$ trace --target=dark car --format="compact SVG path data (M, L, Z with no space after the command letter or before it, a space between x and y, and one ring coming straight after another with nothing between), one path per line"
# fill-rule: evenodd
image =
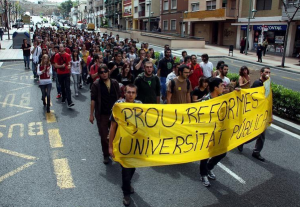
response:
M22 22L17 22L13 24L12 27L15 28L23 28L24 27L24 23Z

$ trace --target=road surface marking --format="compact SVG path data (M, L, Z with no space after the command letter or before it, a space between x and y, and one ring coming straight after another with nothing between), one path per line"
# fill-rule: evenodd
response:
M4 82L16 84L24 85L28 86L32 86L32 84L23 83L10 81L2 80L0 80L0 82Z
M240 182L240 183L245 184L246 184L246 181L245 181L240 177L224 165L223 164L219 162L218 165L220 167L234 178Z
M46 117L47 123L53 123L57 122L54 112L54 110L51 110L50 113L46 113Z
M13 151L1 148L0 147L0 152L4 153L18 157L19 157L30 160L36 160L39 159L33 156L27 155Z
M68 163L68 159L64 158L60 159L55 159L53 160L54 170L55 173L57 178L57 185L62 189L76 188L73 182L73 178L72 177L70 168Z
M271 127L280 131L284 133L294 137L295 138L300 140L300 136L287 130L273 124L272 123Z
M25 71L27 72L24 72L14 75L1 76L0 79L10 77L18 77L22 74L28 73L30 71Z
M18 65L19 65L23 64L21 63L17 64L7 65L0 68L5 68Z
M34 86L32 85L28 86L26 86L14 89L8 91L8 92L12 91L16 91L22 89Z
M291 78L282 76L282 78L295 81L299 81L298 80Z
M31 110L21 113L8 117L1 119L0 118L0 122L3 121L13 118L20 116L24 114L32 112L34 110Z
M34 162L29 162L24 165L4 175L0 177L0 183L6 179L18 173L19 172L20 172L34 164Z
M1 104L5 105L2 107L5 107L7 105L8 106L21 108L28 109L33 109L33 107L28 107L19 105L11 104L3 102L0 102L0 104Z
M50 146L52 148L62 148L63 146L62 140L59 132L59 129L49 129L48 132L49 136Z

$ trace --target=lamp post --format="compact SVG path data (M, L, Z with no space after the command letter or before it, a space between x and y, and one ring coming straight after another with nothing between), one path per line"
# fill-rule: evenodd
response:
M250 21L250 19L254 19L255 13L258 11L254 9L252 9L252 4L253 6L252 0L250 0L249 7L249 13L248 20L247 31L246 44L245 51L245 55L249 54L248 53L249 37Z

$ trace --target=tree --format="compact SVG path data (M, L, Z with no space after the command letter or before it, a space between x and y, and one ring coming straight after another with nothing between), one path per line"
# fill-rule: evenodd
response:
M289 0L286 0L281 0L283 4L284 10L287 16L287 25L286 32L284 40L284 47L282 59L281 67L284 67L286 53L286 49L288 37L290 25L299 9L300 9L300 0L296 5L295 0L291 3L293 4L290 3L292 1L290 0L289 1L289 4L288 6L286 2ZM291 5L292 5L292 8L296 9L292 11L292 17L290 14L291 12L288 11L289 5Z
M16 21L18 19L18 15L20 15L21 6L20 6L19 2L16 2L15 5L15 13Z
M67 0L69 1L66 1L60 4L60 6L58 7L60 11L60 12L63 16L64 18L69 16L70 11L71 13L71 9L73 6L73 2L71 0Z

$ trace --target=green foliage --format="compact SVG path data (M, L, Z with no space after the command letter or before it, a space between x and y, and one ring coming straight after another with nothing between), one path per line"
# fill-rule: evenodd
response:
M155 59L158 60L159 59L160 53L159 52L155 52Z
M71 0L67 0L69 1L62 2L59 7L58 7L61 13L64 17L64 18L68 16L69 16L69 14L71 10L72 6L73 8L73 2Z
M300 121L300 92L294 91L283 86L272 83L271 85L273 94L273 107L274 113L278 114L280 116L289 118L296 121Z
M54 22L51 23L52 26L56 26L56 23Z

